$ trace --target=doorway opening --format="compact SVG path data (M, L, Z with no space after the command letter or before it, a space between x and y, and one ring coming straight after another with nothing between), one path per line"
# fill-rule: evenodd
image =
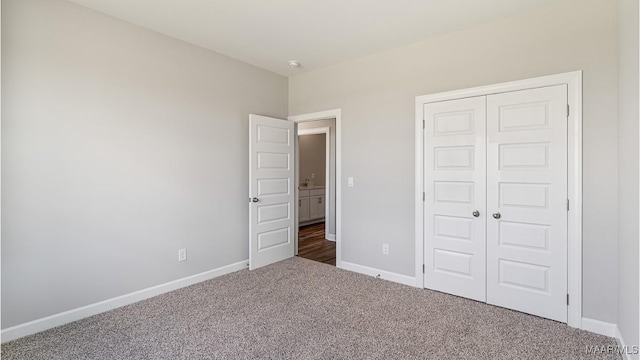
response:
M336 265L335 222L335 135L335 119L326 119L300 123L297 127L297 165L298 228L298 256L311 260L332 265Z
M295 254L300 257L340 267L340 191L339 187L340 171L340 143L339 138L340 110L331 110L323 112L294 116L288 119L294 122L296 157L295 186L296 192L295 203L297 207L296 211Z

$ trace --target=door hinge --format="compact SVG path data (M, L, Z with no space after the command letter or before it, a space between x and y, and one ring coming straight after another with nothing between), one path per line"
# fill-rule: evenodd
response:
M567 211L571 210L570 209L570 201L571 200L567 199Z
M424 191L423 194L423 198L422 196L423 203L426 199L426 195Z
M571 115L570 114L570 105L567 104L567 116Z
M566 297L566 304L569 305L569 294L567 294Z
M424 275L425 272L425 264L422 265L422 271Z
M425 121L423 118L422 126L423 124L423 129L425 129Z

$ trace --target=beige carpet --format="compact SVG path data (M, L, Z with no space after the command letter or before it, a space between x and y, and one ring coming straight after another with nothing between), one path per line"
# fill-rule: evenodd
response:
M570 328L563 324L441 293L409 287L338 269L334 267L299 258L294 258L251 272L245 270L205 282L2 345L2 359L355 359L619 359L617 354L587 354L586 346L615 345L614 339Z

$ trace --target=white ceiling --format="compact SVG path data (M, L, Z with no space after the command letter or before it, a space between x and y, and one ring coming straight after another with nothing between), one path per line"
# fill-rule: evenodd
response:
M458 30L548 5L559 0L69 0L75 3L94 9L138 25L223 54L286 76L290 76L419 41L440 34ZM288 65L288 60L299 60L302 66L298 69L291 69Z

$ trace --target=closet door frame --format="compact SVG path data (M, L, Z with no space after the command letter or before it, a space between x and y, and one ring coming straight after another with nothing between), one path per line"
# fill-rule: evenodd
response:
M424 252L424 194L426 190L424 184L424 105L435 102L487 95L566 84L568 92L568 197L569 202L568 221L567 286L569 298L567 324L572 327L582 328L582 70L565 73L465 89L426 95L416 97L415 122L415 264L415 273L416 287L424 288L424 269L425 265Z

